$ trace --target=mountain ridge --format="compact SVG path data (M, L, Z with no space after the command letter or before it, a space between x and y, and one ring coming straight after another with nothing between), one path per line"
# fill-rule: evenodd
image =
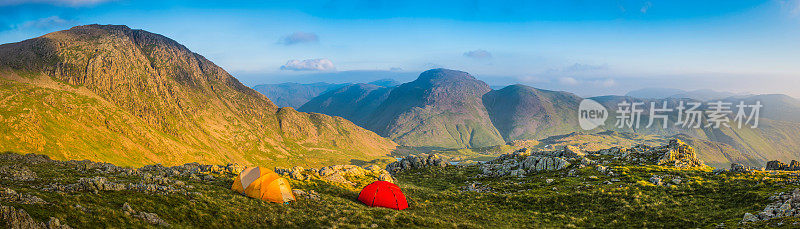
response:
M15 43L0 45L0 64L3 93L6 102L0 111L6 124L5 133L13 133L2 140L7 151L43 153L62 159L95 159L130 165L149 163L180 164L192 161L217 163L234 162L253 164L327 164L356 158L373 159L388 154L396 144L341 118L297 112L293 109L282 109L275 105L265 96L242 84L223 69L171 39L157 34L115 25L86 25L47 34L43 36ZM31 115L41 121L33 123L21 121L25 115ZM63 87L81 90L83 94L57 89ZM31 92L30 96L21 96L16 90ZM29 113L19 112L24 107L30 109ZM50 101L40 106L36 100Z
M363 101L371 91L355 90L347 94L340 92L331 92L313 99L298 110L322 113L344 117L359 125L396 141L402 145L417 147L450 148L459 148L482 147L505 144L506 142L526 138L543 138L550 134L562 134L575 130L578 121L570 115L572 109L576 109L580 99L572 93L542 90L522 85L513 85L500 90L493 90L485 83L465 72L446 69L431 69L420 74L417 80L391 88L390 96L376 97L368 103L381 105L354 109L355 104L339 103L335 106L326 104L326 101ZM536 96L523 97L527 93L514 93L515 98L508 99L504 92L511 93L512 90L523 90ZM555 122L540 125L537 119L532 121L525 117L547 118ZM528 112L534 110L546 111L558 113L557 117L551 117L545 112L529 116ZM548 102L553 98L563 98L570 101L557 105ZM530 109L515 109L523 107ZM569 126L573 127L558 130Z

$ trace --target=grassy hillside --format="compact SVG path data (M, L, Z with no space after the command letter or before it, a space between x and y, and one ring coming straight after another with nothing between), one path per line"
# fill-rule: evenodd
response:
M754 172L750 173L713 173L706 167L687 169L649 165L631 165L615 162L604 164L605 170L613 173L601 172L599 165L563 170L531 173L524 177L483 177L478 165L421 168L403 171L396 175L397 183L407 197L410 207L402 211L367 207L356 200L360 189L377 178L369 176L349 176L344 178L353 185L323 179L313 176L303 181L290 179L292 187L314 195L298 195L298 200L287 204L276 204L245 197L230 190L233 174L223 171L207 170L201 165L190 165L174 168L151 166L138 169L118 168L112 165L87 162L56 162L39 157L4 154L0 156L0 172L18 171L15 176L0 176L3 205L25 210L35 221L46 222L52 217L75 228L113 227L155 227L159 224L175 227L314 227L448 227L471 228L498 227L599 227L622 228L665 227L684 228L790 226L799 221L795 218L781 218L756 223L740 224L743 214L759 212L768 204L773 193L790 191L798 187L791 173ZM654 176L666 178L663 185L654 185L650 180ZM149 218L142 217L142 212L156 215ZM119 184L139 184L144 186L128 185L124 188ZM159 187L155 189L139 189L146 186Z
M174 41L163 36L122 26L88 25L52 33L22 42L0 45L0 92L3 102L0 106L0 118L4 131L0 139L0 150L51 155L58 159L99 159L124 165L139 165L157 163L172 165L195 161L210 163L233 162L268 165L304 164L315 165L346 162L352 159L368 160L386 156L397 145L342 118L298 112L291 108L279 108L262 95L245 86L218 66Z

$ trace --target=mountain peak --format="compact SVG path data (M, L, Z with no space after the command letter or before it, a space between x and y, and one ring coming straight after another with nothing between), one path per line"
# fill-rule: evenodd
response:
M318 163L324 162L297 158L329 158L328 162L353 158L334 158L329 155L350 155L366 159L373 159L380 154L388 153L394 146L393 142L338 118L316 114L299 113L290 108L280 109L259 93L244 85L217 65L168 37L122 25L85 25L15 43L0 45L0 86L11 92L19 87L32 91L46 91L54 101L63 103L38 109L33 118L47 124L46 128L25 127L10 136L51 136L55 139L79 139L73 145L50 141L35 145L3 149L24 152L68 152L57 156L63 159L91 159L120 162L130 166L145 163L160 163L171 164L198 161L219 163L226 162L245 162L253 164ZM40 105L26 100L8 101L21 103L20 108ZM32 83L18 81L20 74L30 76ZM344 154L320 152L321 147ZM30 101L45 100L39 95ZM0 140L0 145L8 145L8 140ZM214 152L205 155L197 152ZM52 85L59 85L55 90Z
M109 24L105 25L97 24L88 24L90 25L85 25L75 26L69 29L70 30L92 29L112 30L116 30L129 31L131 30L128 26L124 25L113 25Z
M461 80L477 81L477 79L468 73L463 71L454 70L442 68L438 68L436 69L432 69L421 73L417 81L437 81L441 80L450 81L463 81Z

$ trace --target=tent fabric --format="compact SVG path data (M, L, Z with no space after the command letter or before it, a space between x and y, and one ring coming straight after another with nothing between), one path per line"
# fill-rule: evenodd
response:
M250 197L278 203L284 203L295 200L295 199L288 181L272 171L258 167L254 167L243 170L235 179L231 189L237 192Z
M408 208L408 204L405 196L397 185L386 181L376 181L363 188L359 195L358 200L367 205L373 207L382 207L400 210Z

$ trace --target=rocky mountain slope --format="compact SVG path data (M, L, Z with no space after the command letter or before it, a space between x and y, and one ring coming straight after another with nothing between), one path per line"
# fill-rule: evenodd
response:
M784 95L753 95L729 97L721 101L734 103L733 110L740 100L752 105L758 100L762 105L758 128L740 128L736 126L717 128L690 128L673 125L677 122L677 110L666 114L670 117L668 128L662 128L662 119L654 119L655 123L647 129L650 102L656 102L658 106L667 100L669 108L675 108L679 102L687 103L704 101L688 98L649 99L626 96L603 96L589 98L602 103L610 114L604 126L592 131L582 131L577 124L577 108L582 98L570 93L543 90L521 85L513 85L497 90L488 89L483 83L463 72L444 69L435 69L422 73L418 80L392 88L354 86L321 95L300 108L301 111L315 112L344 117L360 125L392 139L404 146L436 148L465 148L480 149L517 140L537 140L581 131L588 133L609 130L667 137L682 136L697 143L709 154L700 154L713 164L721 166L733 162L760 167L769 159L788 160L800 156L800 128L800 101ZM640 102L644 104L639 128L616 127L617 105L624 101L629 103ZM701 126L709 123L703 118Z
M465 72L445 69L434 69L422 73L417 80L392 88L368 88L364 86L353 86L330 92L313 99L298 110L306 112L315 112L344 117L360 125L392 139L402 145L418 147L447 148L464 148L500 145L513 140L536 138L541 138L554 134L564 134L575 130L577 121L570 114L572 109L577 109L580 98L570 93L541 90L521 85L513 85L500 90L491 90L488 85Z
M330 91L314 98L297 109L306 112L323 113L328 115L344 117L360 126L366 126L369 117L386 99L395 87L386 87L369 84L354 84Z
M539 139L580 130L574 112L582 99L574 94L537 89L532 87L518 84L509 86L499 90L493 90L483 96L483 101L494 125L499 131L505 140Z
M89 159L112 162L123 165L137 165L159 163L170 165L194 161L210 163L236 162L258 164L324 164L357 159L373 159L388 154L396 144L339 117L298 112L291 108L279 108L263 95L245 86L220 67L169 38L156 34L123 26L103 25L87 25L52 33L22 42L0 45L0 119L3 135L0 139L0 150L22 153L42 153L57 159Z
M465 72L443 69L434 69L422 73L417 80L396 87L369 117L365 126L379 134L386 136L403 145L447 147L451 148L496 145L504 142L498 131L492 125L488 113L483 105L481 97L491 90L488 85Z

